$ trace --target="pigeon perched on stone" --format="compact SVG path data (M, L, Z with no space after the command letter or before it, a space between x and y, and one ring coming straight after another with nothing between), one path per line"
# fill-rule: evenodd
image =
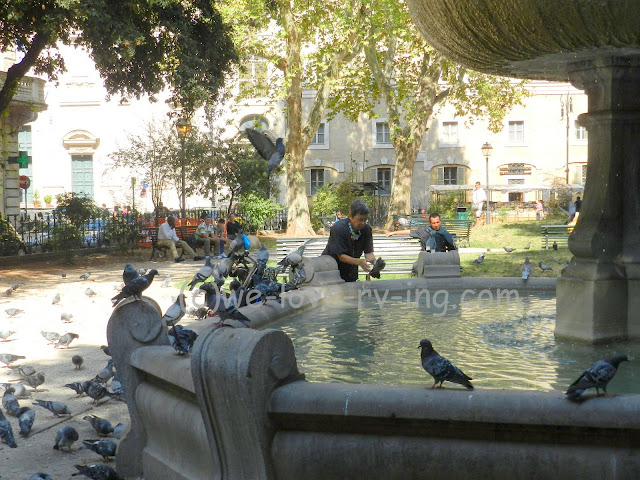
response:
M21 407L18 411L16 416L18 417L19 425L20 429L19 434L22 436L28 436L34 423L36 414L34 410L27 407Z
M114 428L113 434L116 439L120 439L122 435L126 429L128 425L122 423L118 423Z
M4 330L0 331L0 341L4 342L12 335L16 333L15 331L7 330Z
M123 283L126 285L132 280L140 276L140 275L136 269L132 268L131 264L127 263L125 266L122 276Z
M249 140L261 157L267 161L267 177L269 177L272 171L278 167L284 158L285 152L285 147L282 138L277 138L275 144L259 130L251 128L247 128L245 131Z
M193 277L188 285L190 292L194 288L196 284L204 282L208 278L213 274L214 267L211 263L211 259L210 256L206 256L205 263L200 269Z
M9 414L13 416L17 416L20 406L17 397L14 395L15 389L11 387L6 389L2 398L2 406L7 412Z
M220 287L225 283L225 280L229 274L234 261L232 258L224 258L214 266L212 274L214 278L215 283Z
M24 312L23 310L16 308L7 308L9 309L5 309L5 313L10 317L13 317L18 315L19 314Z
M178 323L182 317L186 314L186 306L185 297L182 293L178 295L176 300L166 311L162 318L166 323L167 326L172 326Z
M66 415L70 415L72 413L68 406L64 403L59 401L52 401L35 399L35 403L32 404L38 406L45 408L54 414L54 416Z
M71 319L73 318L73 314L67 313L68 312L63 312L60 317L62 322L66 323L70 323L72 321Z
M478 258L473 261L469 262L472 264L479 264L483 263L485 257L485 253L484 252L480 254Z
M154 278L158 273L157 269L152 269L147 274L137 277L124 286L122 290L119 294L112 298L113 306L114 307L122 300L132 296L137 300L141 300L142 292L150 286Z
M79 338L79 335L75 333L69 332L61 336L58 341L54 348L62 347L69 348L69 346L72 342L75 339Z
M542 271L551 271L554 270L550 267L549 267L541 262L539 262L538 265Z
M90 272L86 272L86 273L80 275L79 278L83 280L87 280L89 278L90 274Z
M36 473L30 476L28 480L53 480L51 476L45 473L44 473L38 472L40 473Z
M24 356L11 354L9 353L3 353L1 354L0 355L0 362L5 364L6 368L7 367L18 360L27 358Z
M200 285L199 289L205 292L205 304L208 308L213 316L222 308L223 310L229 302L228 297L230 296L226 293L218 289L217 285L210 283L206 282Z
M75 367L75 369L81 369L84 361L83 357L79 355L73 355L71 361L72 359L72 363Z
M84 393L85 395L88 388L91 383L91 381L78 381L80 382L75 382L63 385L65 386L63 387L69 388L73 390L80 396Z
M285 286L285 291L289 291L292 287L296 288L301 285L306 281L306 272L303 264L299 264L297 269L292 280ZM379 271L377 276L373 275L374 271L373 268L369 275L375 278L380 278ZM387 265L386 264L382 268Z
M515 248L504 247L502 248L506 251L504 252L510 253L516 250Z
M38 372L34 374L26 377L25 376L25 381L30 387L34 388L34 391L37 392L37 387L43 384L45 380L45 374L41 372Z
M278 265L285 268L289 266L294 266L301 262L305 246L301 246L295 251L291 252L281 260L278 263Z
M556 241L554 241L552 245L553 250L557 250L556 251L558 250L558 245Z
M562 268L561 270L561 274L564 274L565 272L568 268L570 264L570 262L568 259L565 264Z
M56 332L48 331L40 331L41 335L51 344L52 343L56 343L60 338L60 334Z
M17 448L14 437L12 428L10 422L6 418L0 410L0 440L6 443L11 448Z
M522 275L522 279L526 281L532 273L533 271L533 264L530 262L528 257L526 257L524 262L521 268Z
M55 439L55 443L53 447L56 450L58 450L66 447L67 451L71 451L71 447L75 441L77 441L79 438L78 432L71 426L65 426L57 431Z
M167 274L161 285L162 288L166 288L170 286L172 278L171 279L171 275Z
M71 476L83 475L94 480L124 480L114 469L106 465L102 464L92 464L90 465L74 465L78 472L72 474Z
M94 380L100 383L107 383L114 375L114 370L113 359L110 358L107 363L107 365L95 376Z
M180 355L185 355L189 352L198 336L193 330L179 325L174 325L169 332L169 339L170 343L178 353Z
M83 417L84 420L88 421L97 433L102 436L108 436L114 432L114 428L111 423L107 420L102 418L95 415L88 415Z
M102 456L104 460L108 460L110 456L111 457L115 457L117 447L117 443L111 440L103 439L92 439L88 440L83 440L83 446L79 449L89 449Z
M435 379L435 384L428 389L432 389L439 384L441 389L444 381L460 384L471 390L475 387L469 381L473 379L465 374L448 360L438 354L433 348L431 342L427 339L422 339L418 348L421 348L421 359L423 368Z
M262 278L269 258L269 252L265 246L262 242L260 248L256 253L256 263L255 261L256 273L257 275Z
M606 389L608 384L614 377L621 362L625 361L629 361L626 355L622 354L597 361L579 376L577 380L570 385L566 393L568 399L573 400L578 400L588 388L596 388L597 395L600 395L599 389L602 389L606 394Z
M12 388L14 391L14 395L18 398L27 398L31 396L31 394L22 383L7 383L2 385L5 389Z
M116 396L116 395L108 391L107 387L98 382L92 381L85 392L89 397L93 399L93 403L96 404L105 397L109 397L112 398Z

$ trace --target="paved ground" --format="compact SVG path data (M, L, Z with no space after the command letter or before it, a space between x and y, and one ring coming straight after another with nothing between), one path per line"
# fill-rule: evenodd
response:
M146 252L135 257L103 255L79 258L74 266L65 266L57 262L25 264L0 270L0 331L11 330L16 332L5 342L0 342L0 353L10 353L27 356L14 365L30 365L46 374L46 382L28 399L19 399L20 405L32 407L36 412L36 419L31 434L26 438L20 437L17 418L9 417L19 448L12 449L0 442L0 478L5 479L26 479L35 472L49 473L54 479L67 478L75 471L74 464L100 463L102 458L89 450L78 450L84 440L98 437L83 415L93 414L107 419L113 423L128 423L128 412L124 402L110 400L96 406L85 396L78 398L73 391L62 386L67 383L93 378L107 363L108 358L98 346L106 344L106 326L112 310L110 298L117 293L124 265L128 260L137 268L156 268L160 274L146 293L166 309L178 293L177 283L190 278L203 263L188 260L180 264L163 261L148 262ZM74 444L71 453L52 449L57 429L67 425L73 426L78 432L80 440ZM57 349L47 343L39 332L44 331L73 332L81 336L67 349ZM31 405L35 399L64 401L72 411L72 416L55 417L45 409ZM0 368L0 383L19 381L19 374L8 368ZM75 370L70 357L78 353L85 359L82 370ZM72 323L63 323L60 317L64 311L73 315ZM5 310L15 307L24 311L10 318ZM21 284L9 297L4 291L17 282ZM170 287L160 286L168 273L172 278ZM52 306L52 300L57 292L61 295L60 303ZM78 278L85 272L91 272L88 281ZM89 288L95 292L95 296L89 296L84 293ZM60 276L64 269L66 278Z

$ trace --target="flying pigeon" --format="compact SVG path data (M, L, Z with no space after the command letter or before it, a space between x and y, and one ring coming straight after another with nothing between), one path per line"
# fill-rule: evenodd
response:
M6 418L0 410L0 440L4 441L11 448L17 448L14 437L12 428L10 422Z
M472 264L479 264L483 263L485 257L485 253L483 251L479 256L478 258L473 261L469 262Z
M122 276L123 282L125 285L127 284L132 280L140 276L140 275L137 270L133 269L131 265L132 264L127 263L125 266Z
M90 272L87 272L83 274L78 277L83 280L87 280L89 278L90 274Z
M185 306L186 308L185 297L181 292L176 300L166 311L162 319L166 321L167 326L172 326L178 323L183 316L185 315L186 311Z
M52 401L35 399L35 403L32 405L40 406L52 412L54 416L67 415L71 415L71 411L67 405L62 402L58 401Z
M122 290L119 294L112 298L113 306L114 308L121 300L132 296L137 300L141 300L142 292L150 286L154 278L158 273L157 269L152 269L147 274L137 277L124 286Z
M471 391L474 387L469 381L473 379L466 375L449 361L438 354L433 348L431 342L427 339L422 339L418 348L421 348L421 359L423 368L435 379L435 384L428 389L434 389L439 382L441 388L444 381L461 384Z
M179 325L174 325L169 332L169 339L170 343L178 353L180 355L185 355L189 352L198 336L193 330Z
M72 363L75 367L75 369L81 369L84 361L82 356L78 355L73 355L71 361L72 359Z
M7 330L2 330L4 331L0 331L0 341L1 341L5 342L10 336L16 333L15 331Z
M83 475L94 480L124 480L114 469L106 465L102 464L92 464L90 465L74 465L78 472L72 474L71 476Z
M10 309L5 309L5 313L10 317L13 317L19 314L24 312L23 310L16 308L8 308Z
M530 248L530 244L531 246L530 241L524 248L523 246L524 250L529 250Z
M557 250L556 251L558 250L558 245L556 241L554 241L552 245L553 250Z
M101 439L92 439L88 440L83 440L83 446L79 449L89 449L102 456L104 460L108 460L108 457L115 457L117 447L117 443L111 440Z
M70 333L66 333L60 337L57 343L54 348L59 348L57 347L63 346L68 349L70 344L74 339L79 338L79 335L75 333L69 332Z
M108 436L114 432L114 428L111 423L107 420L102 418L95 415L88 415L83 417L83 419L88 421L97 433L101 436Z
M210 256L206 256L205 263L193 277L191 281L188 285L190 292L194 287L197 283L202 283L213 274L214 268L212 264L211 265L211 260Z
M56 294L52 300L52 304L54 304L54 305L59 303L61 298L60 293L56 293Z
M19 434L22 436L28 436L34 423L36 414L34 410L33 410L28 407L21 407L18 411L16 415L18 418L20 429Z
M570 385L566 393L568 400L578 400L588 388L596 388L597 395L600 395L599 389L601 388L606 393L607 384L613 379L621 362L625 361L629 361L626 355L622 354L598 361L581 374L579 378Z
M69 426L65 426L57 431L55 439L55 443L53 447L56 450L66 447L68 451L71 451L71 447L73 443L79 439L78 433L73 427Z
M7 367L18 360L27 358L25 356L17 355L7 353L3 353L1 354L0 355L0 362L5 364L6 368Z
M539 262L538 265L542 271L552 271L554 270L550 267L549 267L541 262Z
M32 375L25 377L25 381L30 387L34 388L34 391L37 392L37 387L43 384L45 380L45 374L41 372L39 372Z
M73 314L65 312L63 312L60 317L62 322L67 323L68 323L72 322Z
M373 267L369 273L368 272L368 277L371 277L379 279L380 277L380 272L385 268L386 264L386 263L380 256L375 262Z
M515 248L504 247L502 248L506 251L504 252L510 253L516 250Z
M51 344L56 342L59 340L61 335L59 333L50 331L40 331L41 335Z
M284 158L285 153L285 149L282 138L277 138L275 144L266 136L258 130L251 128L247 128L245 131L249 140L260 155L263 158L267 161L267 177L269 177L272 171L278 167Z
M524 262L521 268L522 274L522 279L526 281L532 273L533 271L533 264L530 262L528 257L526 257Z

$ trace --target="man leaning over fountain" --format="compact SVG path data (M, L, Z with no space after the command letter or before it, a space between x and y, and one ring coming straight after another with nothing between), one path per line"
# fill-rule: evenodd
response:
M386 233L387 237L395 235L410 235L415 238L419 238L422 246L422 250L429 250L432 252L448 252L456 249L453 237L445 228L441 227L441 219L439 213L431 213L429 216L429 225L424 228L411 230L407 229Z
M372 229L367 223L369 212L367 205L362 200L357 200L350 204L350 212L347 218L339 220L331 227L329 239L326 247L322 254L332 256L337 262L341 278L347 282L358 281L358 265L366 272L370 272L371 268L367 263L372 264L376 261L373 249ZM364 252L364 258L361 257Z

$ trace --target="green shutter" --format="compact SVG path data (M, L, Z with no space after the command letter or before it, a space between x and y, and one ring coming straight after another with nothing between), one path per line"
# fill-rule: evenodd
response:
M437 184L439 185L443 185L444 183L444 167L437 167Z
M457 183L458 185L462 185L466 184L465 174L466 172L466 167L460 166L458 167L457 168Z

